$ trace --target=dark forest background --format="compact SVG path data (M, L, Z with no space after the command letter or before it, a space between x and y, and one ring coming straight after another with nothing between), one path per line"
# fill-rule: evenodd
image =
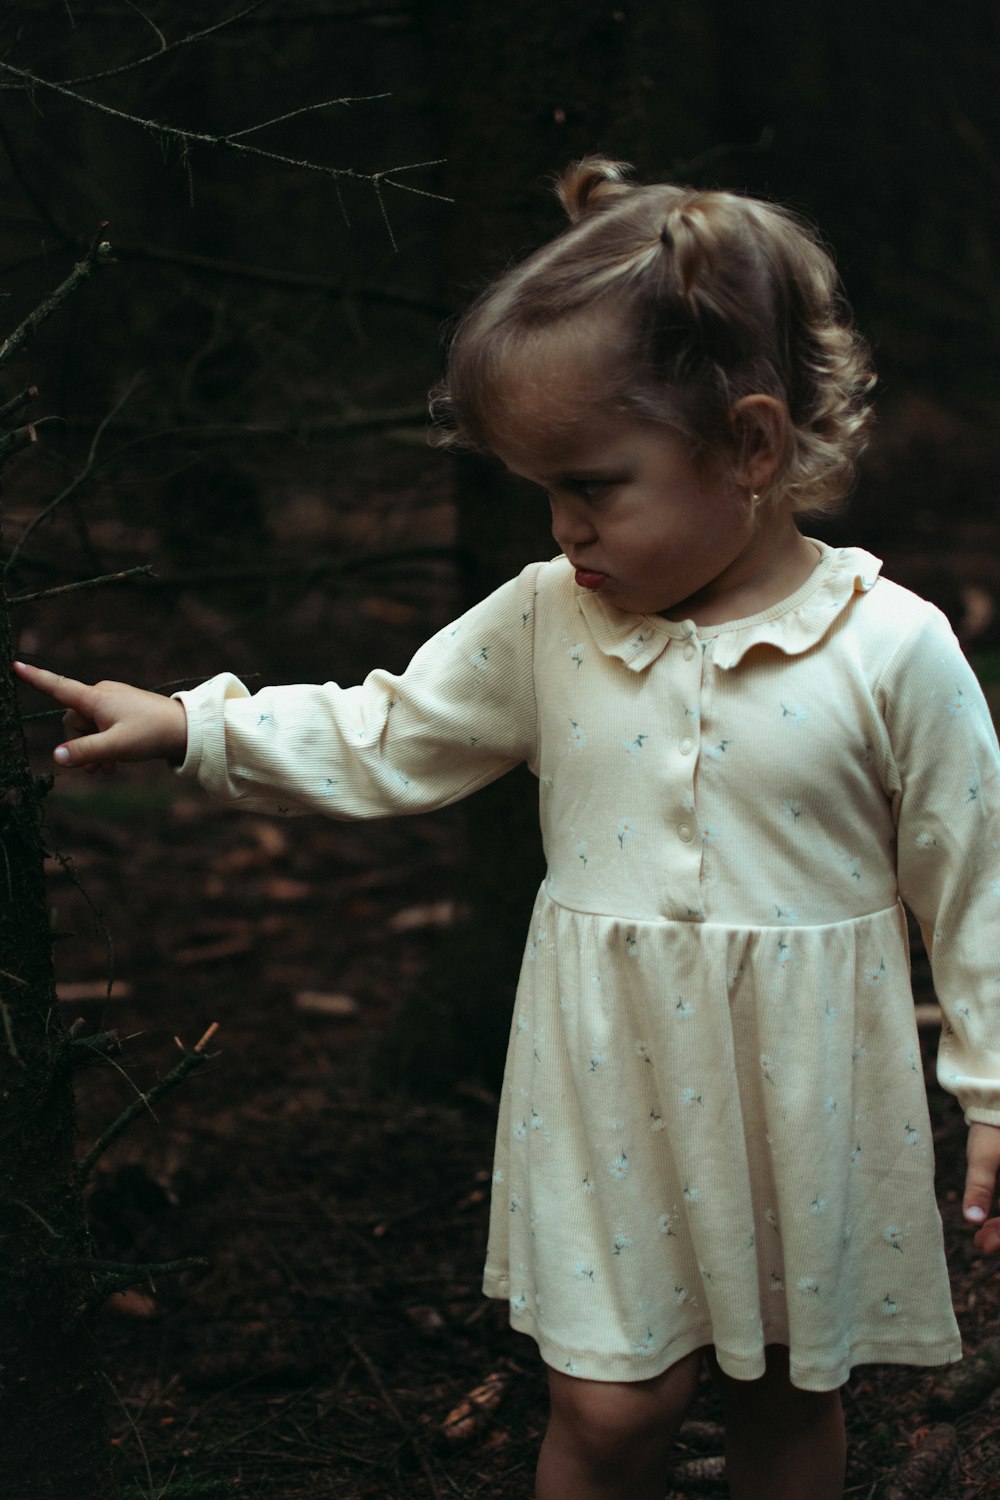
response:
M995 699L1000 675L998 504L1000 14L992 0L818 3L387 0L262 0L192 7L155 0L31 0L0 10L0 317L10 330L71 270L103 223L115 254L6 369L3 398L33 383L39 443L7 467L2 502L8 593L26 593L149 563L152 577L17 610L20 654L73 675L181 685L229 667L250 681L357 680L374 664L400 670L424 637L531 558L551 554L544 502L482 459L441 455L427 444L425 393L440 372L447 323L494 273L562 226L550 179L567 161L593 150L634 162L638 174L768 195L814 219L830 242L879 371L878 424L851 507L814 531L877 551L890 574L946 608ZM90 1200L100 1250L155 1259L207 1251L215 1268L198 1287L175 1293L169 1321L120 1341L115 1381L153 1464L135 1494L229 1494L236 1460L268 1467L216 1413L216 1438L195 1395L183 1409L187 1447L162 1448L179 1392L319 1388L319 1432L335 1410L357 1441L323 1460L297 1449L302 1487L257 1476L255 1494L359 1496L452 1493L411 1433L482 1374L483 1347L502 1349L500 1317L467 1296L482 1249L467 1212L485 1199L493 1109L526 915L540 874L531 778L517 773L465 806L404 825L335 828L222 818L159 771L134 768L114 779L59 776L48 814L52 841L74 858L85 896L52 860L61 998L93 1023L143 1033L129 1053L139 1083L165 1070L175 1031L190 1041L221 1018L223 1058L108 1157ZM531 1410L507 1421L506 1482L464 1480L464 1495L524 1495L542 1413L526 1366L496 1355ZM891 1397L861 1385L863 1483L889 1465L900 1435L876 1413ZM109 1069L81 1100L81 1134L94 1138L118 1080ZM31 728L41 768L54 733L44 720ZM424 1200L452 1213L432 1231L420 1216ZM369 1390L386 1428L344 1391ZM190 1453L205 1458L198 1483L180 1485ZM443 1333L424 1319L441 1282ZM106 1002L109 929L119 981ZM398 1365L401 1326L420 1354ZM382 1457L360 1458L366 1431ZM416 1223L412 1264L399 1259Z

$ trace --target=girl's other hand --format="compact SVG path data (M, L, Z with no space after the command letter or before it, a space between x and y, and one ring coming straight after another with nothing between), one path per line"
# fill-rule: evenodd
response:
M113 771L118 761L141 761L161 758L178 765L185 757L187 741L187 717L181 702L119 682L105 681L90 685L17 661L13 667L18 678L54 699L66 709L63 721L68 740L56 748L52 756L58 766Z
M1000 1217L988 1217L996 1201L998 1172L1000 1168L1000 1127L982 1123L974 1123L970 1126L967 1144L967 1170L962 1212L969 1223L981 1225L972 1242L985 1253L993 1253L1000 1250Z

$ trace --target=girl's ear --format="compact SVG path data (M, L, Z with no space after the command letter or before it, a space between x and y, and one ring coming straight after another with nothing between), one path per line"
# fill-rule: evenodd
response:
M755 493L764 492L772 481L781 463L788 442L789 416L786 406L776 398L762 394L754 394L741 398L731 409L729 415L736 453L736 480Z

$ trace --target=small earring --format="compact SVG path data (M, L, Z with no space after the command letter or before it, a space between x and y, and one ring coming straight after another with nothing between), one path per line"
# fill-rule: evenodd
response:
M751 489L750 495L750 499L752 504L758 503L760 499L760 493L752 490Z

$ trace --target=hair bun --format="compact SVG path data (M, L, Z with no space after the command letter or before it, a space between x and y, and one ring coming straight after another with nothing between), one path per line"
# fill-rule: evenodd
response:
M680 293L691 309L697 308L699 288L711 277L717 247L716 236L700 203L689 196L669 206L661 232L661 241L665 247L673 250Z
M555 191L571 223L575 223L594 208L620 198L625 193L631 191L632 185L625 181L633 169L630 164L595 155L589 155L570 165L557 179Z

